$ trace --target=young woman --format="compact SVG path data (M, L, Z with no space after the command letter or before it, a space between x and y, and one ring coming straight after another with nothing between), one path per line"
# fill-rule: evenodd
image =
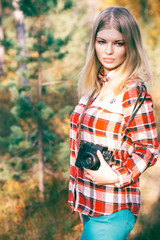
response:
M73 211L78 211L83 219L84 229L80 240L119 240L126 239L129 233L133 228L139 211L140 203L139 177L148 167L154 165L158 157L159 150L156 126L153 114L153 106L152 99L145 86L150 87L152 78L152 74L142 45L140 31L136 21L132 15L126 8L116 7L109 7L101 12L96 19L93 27L85 65L82 70L80 75L78 89L80 100L73 112L70 119L70 143L71 151L69 191L69 204ZM86 166L94 159L89 158L84 162L86 156L84 153L92 151L89 146L96 149L97 145L107 150L103 151L95 150L100 165L96 169ZM111 154L108 163L105 159L104 151Z

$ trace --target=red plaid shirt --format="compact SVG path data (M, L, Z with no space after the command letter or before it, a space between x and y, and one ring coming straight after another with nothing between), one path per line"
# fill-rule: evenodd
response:
M129 125L125 141L117 146L118 141L121 137L121 133L125 125L129 119L140 91L140 83L134 80L128 84L125 92L110 100L100 101L97 96L93 99L83 115L81 125L81 141L97 144L108 147L110 151L116 149L112 167L119 177L119 184L97 186L91 181L85 178L83 170L76 167L75 164L79 146L78 139L78 125L79 119L88 100L88 97L82 97L72 113L70 120L70 169L69 192L69 204L73 211L78 211L86 215L95 216L101 216L113 213L120 210L128 208L136 216L138 215L140 203L139 177L148 167L154 165L158 157L159 149L156 125L153 113L153 105L151 96L147 93L146 99L134 118ZM107 84L106 79L101 72L100 77L102 85Z

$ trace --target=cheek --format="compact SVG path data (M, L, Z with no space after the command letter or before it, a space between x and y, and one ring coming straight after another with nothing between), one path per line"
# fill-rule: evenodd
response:
M100 61L101 57L100 51L97 49L95 49L95 53L98 60Z
M95 45L95 52L98 58L99 54L99 47L98 49L97 45Z
M126 51L127 50L123 49L124 50L119 53L119 57L123 60L125 59L126 55Z
M103 53L103 46L96 44L95 47L95 51L98 57L99 56Z

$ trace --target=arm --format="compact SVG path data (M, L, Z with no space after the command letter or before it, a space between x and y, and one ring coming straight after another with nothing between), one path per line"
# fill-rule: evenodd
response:
M75 152L75 143L73 139L71 137L70 142L70 171L69 186L69 190L68 203L72 208L72 212L74 208L73 206L74 198L75 198L74 194L76 173L75 160L76 159Z
M154 164L158 157L159 149L156 126L153 113L153 105L151 97L148 93L145 101L136 115L133 121L129 125L129 133L131 141L134 145L134 151L130 157L123 161L123 165L120 167L115 166L112 168L106 163L101 153L97 153L100 160L101 164L100 168L96 171L88 170L90 169L85 169L86 177L98 185L110 184L114 184L118 187L123 187L130 184L138 179L142 172L144 172L146 168ZM124 115L125 123L127 123L131 115L140 90L138 86L137 88L131 89L125 92L122 103Z
M135 117L129 125L129 136L131 140L134 145L134 150L129 158L125 159L122 167L117 168L115 171L119 179L119 183L115 186L123 187L132 183L136 181L143 172L150 166L154 165L158 157L159 151L157 132L156 125L153 113L153 103L150 95L148 93L143 104L140 109L137 113ZM134 105L139 94L139 87L135 87L137 88L127 90L124 95L122 104L123 108L125 122L128 121L133 109Z

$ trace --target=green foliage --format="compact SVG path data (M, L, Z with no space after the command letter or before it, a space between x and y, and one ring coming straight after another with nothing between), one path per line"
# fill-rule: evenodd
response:
M46 45L48 46L52 46L53 42L54 44L54 39L53 32L52 31L48 31L46 34Z
M24 119L30 115L30 114L33 109L32 105L31 104L29 99L24 97L20 96L18 100L16 101L16 105L11 109L11 113L17 118L22 118Z
M11 129L11 133L9 139L8 138L10 145L9 143L9 148L7 149L11 152L10 153L15 155L19 154L19 155L25 151L30 150L31 146L32 146L32 142L29 139L28 133L23 131L21 127L17 126L12 126Z
M65 11L66 9L70 9L73 5L73 1L71 0L66 0L64 3L64 7Z
M37 1L29 0L24 0L19 2L21 10L22 10L25 15L32 17L36 17L42 15L47 14L49 10L53 7L56 7L57 5L57 1L55 0L35 0Z
M70 155L69 146L69 140L68 140L65 142L60 143L57 151L57 160L55 166L56 168L57 166L57 170L60 169L64 172L67 172L69 164L69 158L70 160L69 153ZM68 177L68 174L66 176L68 180L69 175Z
M9 50L9 49L14 47L17 46L15 42L11 39L4 38L2 41L0 41L3 46L4 46L6 51Z
M0 117L1 121L0 128L0 141L2 144L3 142L5 146L7 146L5 140L4 142L3 137L5 137L9 135L10 131L10 127L11 125L16 123L16 121L14 117L10 112L10 108L12 107L12 103L10 101L10 93L6 87L2 85L0 85L0 104L1 108L0 109ZM6 151L5 148L3 149L1 144L0 144L1 146L0 150L0 154L4 151L2 150Z
M63 44L64 43L62 39L59 38L55 40L54 43L54 50L55 52L59 52L61 47Z
M54 8L56 8L58 4L58 1L56 0L35 0L37 1L29 0L23 0L25 1L20 1L20 7L24 14L31 17L35 17L46 14ZM61 6L62 4L61 11L66 10L71 8L73 4L73 1L71 0L64 0L66 1L61 1L61 5L60 3Z
M21 85L14 82L10 82L7 87L10 93L10 99L12 103L12 107L10 108L10 112L16 120L16 125L10 126L10 134L4 138L0 139L4 148L7 148L12 160L5 163L6 167L8 165L13 177L18 176L18 179L24 178L25 172L26 171L33 168L35 164L35 153L37 153L38 148L39 124L41 121L43 152L43 159L47 164L51 163L56 150L55 144L61 143L62 138L51 130L50 123L55 115L54 111L55 105L49 106L46 102L46 97L42 98L42 100L38 100L38 97L34 91L35 87L39 86L30 84L26 86ZM20 7L23 12L30 21L29 28L34 30L27 37L31 37L32 41L29 48L25 47L29 55L26 59L15 55L15 59L20 64L24 63L29 65L31 62L31 68L29 68L27 72L18 70L17 75L29 78L31 83L33 79L38 79L39 68L39 64L46 63L52 63L52 59L62 59L67 53L67 51L61 51L62 48L68 44L71 39L71 34L66 34L63 38L59 37L55 37L55 32L53 28L45 27L44 21L47 16L52 10L59 11L65 11L72 7L72 1L64 1L58 2L53 0L49 1L28 1L19 1ZM67 118L71 110L70 106L59 108L59 113L62 123L66 117ZM17 53L20 50L15 41L15 49ZM42 86L42 94L46 94L46 88ZM14 46L8 43L8 48L9 50ZM58 168L55 163L55 168ZM35 18L37 22L35 25ZM23 173L22 170L26 170Z
M62 119L67 118L70 114L72 110L73 107L69 105L67 105L62 109L60 109L59 114L59 118Z
M38 103L35 107L35 109L34 114L38 116L37 117L42 119L44 120L48 120L53 117L53 113L52 109L43 102L38 102Z
M5 7L13 8L12 3L12 1L8 0L4 0L6 1L2 1L2 8L7 8Z

